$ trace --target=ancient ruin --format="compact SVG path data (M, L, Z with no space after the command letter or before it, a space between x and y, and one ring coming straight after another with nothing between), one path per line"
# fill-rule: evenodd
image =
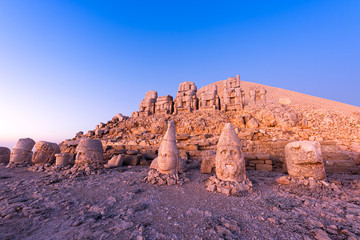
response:
M156 91L148 91L145 96L145 97L141 102L139 108L139 116L147 116L155 114L155 105L158 95Z
M103 164L103 148L102 144L100 140L92 139L81 139L79 143L76 148L76 153L75 164L78 165L83 165L87 164L92 165L99 165Z
M34 153L32 157L32 161L35 165L39 165L50 164L54 163L56 158L55 155L56 154L60 153L60 149L58 145L56 143L52 143L44 141L40 141L35 144L35 149Z
M35 143L34 139L28 138L23 138L18 140L18 141L14 147L11 152L10 158L9 167L21 166L25 166L30 163L31 163L32 153L32 148L34 147Z
M247 102L251 105L252 104L265 104L266 102L266 98L267 90L265 88L261 87L259 88L251 88L249 92L249 102Z
M319 142L311 141L297 141L287 144L285 147L285 154L287 170L291 177L299 178L303 177L312 178L319 180L326 179L325 170L321 150L321 146Z
M10 154L11 152L9 148L4 147L0 147L0 163L8 164L10 160Z
M122 154L118 154L120 155L115 155L107 162L108 163L104 165L106 168L110 168L122 166L125 158L126 157Z
M207 184L207 189L210 191L216 191L224 193L228 195L235 195L241 191L245 191L252 192L252 185L250 181L246 178L245 162L244 155L241 148L242 146L236 133L231 124L232 123L227 123L224 128L221 134L217 145L217 149L215 161L215 165L216 177L211 177Z
M207 111L220 110L220 97L218 96L217 89L217 85L209 85L202 88L200 92L199 90L197 94L199 101L199 110L203 111Z
M71 165L72 160L71 155L68 153L57 153L59 154L55 154L56 160L55 165L60 167L69 165L70 163Z
M223 99L221 105L222 110L227 111L233 110L238 111L242 110L244 106L245 102L245 95L244 91L240 88L240 76L236 74L236 78L232 77L231 77L224 81L224 88Z
M162 96L158 97L156 102L155 105L155 113L158 114L172 114L173 112L173 97L169 95L165 95L167 96Z
M197 88L194 82L187 81L180 84L179 87L178 91L176 95L176 99L174 101L174 113L177 114L177 113L186 111L187 112L191 112L197 109L198 104L198 100L196 96Z

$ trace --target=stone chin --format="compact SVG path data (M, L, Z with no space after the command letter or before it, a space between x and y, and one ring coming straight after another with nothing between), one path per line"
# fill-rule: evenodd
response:
M158 161L158 168L159 172L164 173L171 173L176 171L176 167L178 159L175 153L167 153L163 154L159 154L157 161Z

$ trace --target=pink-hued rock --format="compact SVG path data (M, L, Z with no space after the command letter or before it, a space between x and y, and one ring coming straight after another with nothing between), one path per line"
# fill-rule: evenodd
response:
M296 178L303 177L311 177L318 180L325 179L326 175L325 174L325 170L321 150L321 146L319 142L313 141L297 141L287 144L285 147L285 152L286 164L289 175Z
M9 148L4 147L0 147L0 163L7 163L5 164L9 163L10 159L10 154L11 152Z
M197 88L194 82L187 81L180 84L179 87L174 103L175 107L175 113L187 111L185 112L192 112L192 111L197 109L197 101L198 101L196 96Z
M153 115L155 112L155 105L158 95L156 91L148 91L145 96L145 97L141 102L139 108L139 116L146 116Z
M103 149L102 144L100 140L92 139L81 139L76 149L76 155L75 164L78 165L90 164L91 165L102 165L103 163Z
M223 99L221 103L222 107L222 109L226 111L233 110L240 110L244 107L245 99L245 95L244 91L240 88L240 76L238 75L235 77L237 78L231 77L224 81L224 84Z
M34 139L28 138L23 138L18 140L11 153L10 158L9 167L16 166L25 166L30 163L31 163L32 153L32 148L34 147L35 143Z
M199 110L206 111L219 110L220 108L220 100L219 96L217 92L217 85L209 85L202 88L200 92L199 90L197 93L199 104Z
M71 155L68 153L57 153L59 154L55 154L56 160L56 161L55 165L58 166L65 166L70 164L71 160Z
M32 162L36 165L38 165L51 164L55 162L55 154L60 153L60 149L58 145L56 143L52 143L44 141L40 141L35 144L35 151L32 157Z
M167 96L161 96L157 98L155 105L155 113L158 114L172 114L173 112L173 97L169 95L165 95Z

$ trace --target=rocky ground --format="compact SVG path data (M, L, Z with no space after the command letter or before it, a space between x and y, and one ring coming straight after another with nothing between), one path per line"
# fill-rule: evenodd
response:
M191 181L182 185L164 186L153 185L144 181L150 168L144 166L126 167L104 170L92 175L71 175L64 171L49 171L33 172L23 168L9 169L0 165L0 239L173 239L360 239L360 175L338 174L327 174L327 182L317 182L309 180L282 185L277 184L275 180L285 174L278 172L250 171L246 172L253 185L253 193L245 193L239 197L233 197L206 191L205 183L211 175L200 173L199 169L190 169L186 175Z

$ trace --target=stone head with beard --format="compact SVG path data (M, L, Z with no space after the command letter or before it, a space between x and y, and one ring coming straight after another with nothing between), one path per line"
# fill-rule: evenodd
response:
M216 174L218 179L225 181L236 182L240 182L246 180L245 162L243 153L241 149L241 143L232 126L231 123L227 123L224 128L220 136L219 141L217 145L217 149L215 163Z

